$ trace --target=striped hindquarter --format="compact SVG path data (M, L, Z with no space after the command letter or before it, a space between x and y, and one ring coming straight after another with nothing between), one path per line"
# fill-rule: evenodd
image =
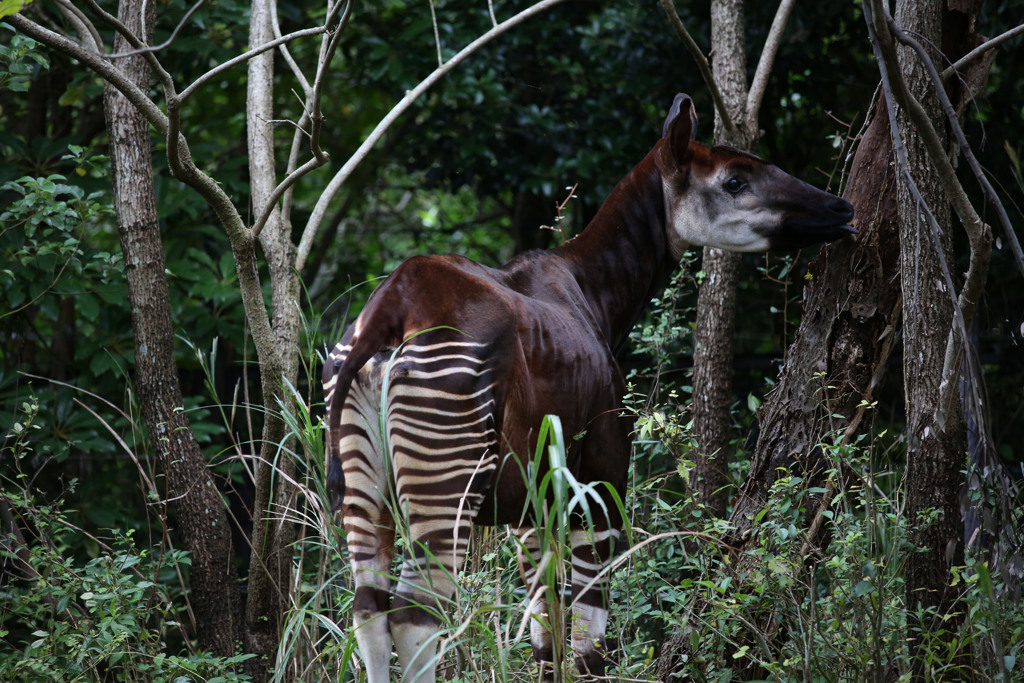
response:
M480 345L462 340L420 345L408 342L396 352L379 353L363 367L349 390L342 413L337 462L328 462L328 471L340 467L346 486L341 508L355 579L354 622L370 683L387 681L392 637L403 670L411 680L434 681L434 639L440 623L439 614L454 591L454 579L466 555L471 527L498 461L494 382ZM405 520L400 532L407 535L407 549L390 606L391 570L397 519ZM340 345L332 351L329 362L343 361L349 349ZM324 389L329 406L335 386L328 380Z

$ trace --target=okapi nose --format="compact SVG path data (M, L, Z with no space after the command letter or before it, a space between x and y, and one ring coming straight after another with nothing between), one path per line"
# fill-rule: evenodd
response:
M842 217L846 220L852 219L854 212L852 205L846 200L840 197L836 197L828 203L828 209Z

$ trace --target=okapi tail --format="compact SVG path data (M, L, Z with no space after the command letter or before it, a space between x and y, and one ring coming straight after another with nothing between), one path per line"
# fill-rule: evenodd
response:
M382 298L374 296L352 327L353 333L347 344L345 339L329 354L323 376L326 394L328 417L327 490L331 511L336 513L341 507L345 491L345 481L340 450L341 426L341 416L351 385L361 368L379 351L395 340L401 342L404 330L404 317L400 306L379 305Z

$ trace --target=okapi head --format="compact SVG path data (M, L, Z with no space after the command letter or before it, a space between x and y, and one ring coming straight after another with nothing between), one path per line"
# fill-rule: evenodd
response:
M669 245L673 258L679 259L688 246L710 246L740 252L795 249L857 233L849 224L853 216L853 208L846 200L818 189L751 154L726 146L706 146L694 140L696 119L690 97L679 94L666 121L656 160L664 184Z

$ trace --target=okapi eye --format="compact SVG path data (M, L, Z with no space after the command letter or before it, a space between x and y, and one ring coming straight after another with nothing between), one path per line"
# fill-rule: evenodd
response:
M725 182L724 186L725 190L734 195L736 195L744 189L748 185L741 177L731 177Z

